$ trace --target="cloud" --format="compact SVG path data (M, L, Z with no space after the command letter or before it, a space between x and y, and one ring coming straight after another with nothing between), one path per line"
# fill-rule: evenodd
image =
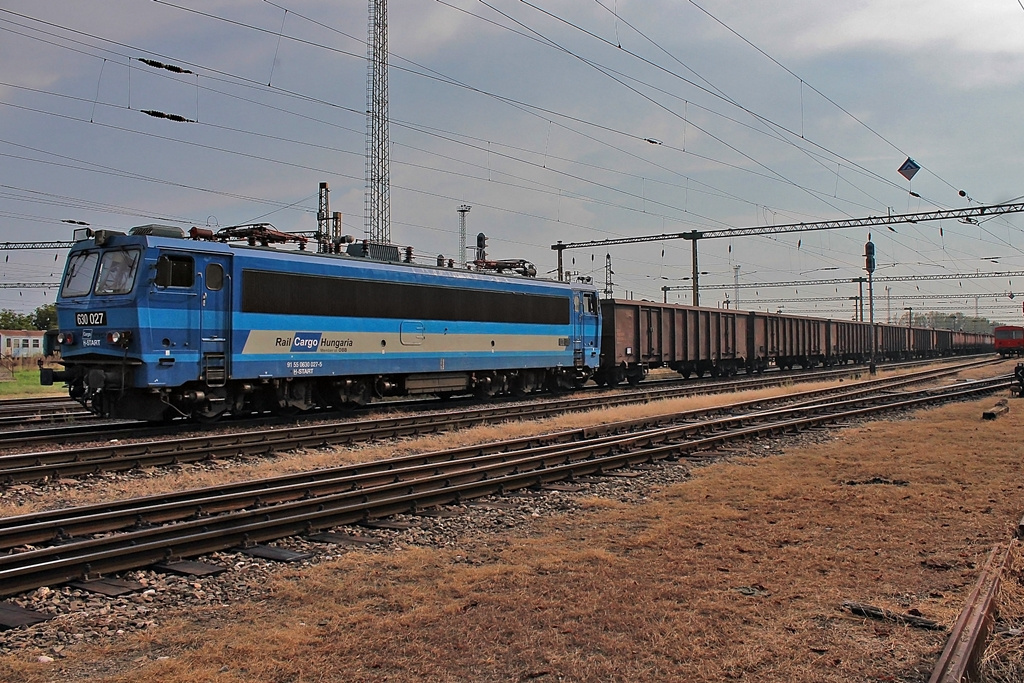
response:
M881 51L905 60L906 68L922 73L935 74L934 78L958 88L973 88L1020 82L1024 77L1024 42L1020 37L1024 28L1024 8L1011 1L984 0L967 3L954 0L872 0L842 3L773 1L759 3L755 12L749 12L749 4L732 2L713 7L716 16L733 25L748 38L773 55L802 62L828 55Z

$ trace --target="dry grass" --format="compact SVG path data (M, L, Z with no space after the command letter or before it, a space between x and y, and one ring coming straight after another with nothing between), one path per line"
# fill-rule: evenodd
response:
M946 635L852 616L839 608L848 599L903 612L912 608L947 625L953 624L991 546L1010 537L1022 508L1019 435L1024 429L1024 401L1011 402L1011 413L993 422L979 420L992 398L915 413L911 419L847 428L824 443L795 447L780 457L745 457L693 471L691 480L664 489L637 506L599 497L586 500L584 514L536 519L524 529L500 535L480 533L451 549L408 548L386 555L352 551L336 561L278 575L255 602L185 612L163 620L158 628L98 646L77 646L55 664L41 665L14 656L0 660L0 677L28 682L63 680L158 681L596 681L925 681ZM903 482L907 485L855 483L871 481Z

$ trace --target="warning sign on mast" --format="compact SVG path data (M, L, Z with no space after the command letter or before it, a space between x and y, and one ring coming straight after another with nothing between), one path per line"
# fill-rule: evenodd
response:
M909 181L911 180L921 167L913 160L909 157L897 171Z

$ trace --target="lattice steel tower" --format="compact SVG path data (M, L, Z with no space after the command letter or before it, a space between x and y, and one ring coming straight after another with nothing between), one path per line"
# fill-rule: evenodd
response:
M331 253L331 247L330 213L329 204L329 190L327 182L319 182L317 222L318 220L317 241L317 253Z
M366 195L364 207L366 234L371 243L390 244L389 134L388 115L387 60L388 56L387 35L386 0L369 0L367 111L366 162Z
M457 210L459 214L459 224L460 230L459 235L460 239L459 244L460 255L458 262L462 268L467 268L466 243L466 215L472 208L468 205L461 205Z

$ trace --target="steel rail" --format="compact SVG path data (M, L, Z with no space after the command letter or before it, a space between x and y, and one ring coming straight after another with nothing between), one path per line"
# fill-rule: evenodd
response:
M357 522L488 495L633 465L679 457L728 441L868 416L881 410L912 407L985 393L1010 384L1008 380L989 384L978 383L936 395L932 393L875 406L864 406L824 413L822 404L801 409L817 411L814 416L787 417L726 431L722 429L727 417L715 422L719 431L702 438L680 441L662 430L660 443L653 443L651 434L599 440L596 445L574 445L562 451L489 456L489 462L451 461L446 468L431 464L434 473L417 472L405 480L392 471L387 483L307 498L210 517L203 516L155 528L143 528L126 533L0 556L0 594L9 595L36 587L143 566L170 558L195 556L244 544L255 543ZM754 417L770 417L770 410ZM622 451L631 441L633 450Z
M534 456L547 452L559 452L584 445L590 449L607 442L619 448L683 438L691 439L704 431L733 428L746 422L858 404L867 400L868 389L852 389L842 399L823 404L813 399L776 408L764 409L763 402L753 401L726 406L724 411L704 410L623 421L583 429L569 430L539 437L509 440L371 462L229 485L62 510L54 510L0 519L0 549L7 550L21 546L57 542L88 534L109 533L134 526L179 521L199 514L211 515L257 505L278 503L297 498L319 496L355 487L376 486L457 463L473 462L476 467L494 457L505 459L512 453L531 452ZM731 412L737 410L749 411L740 415L691 422L714 412Z
M866 366L841 366L837 369L811 371L773 372L768 376L749 377L727 380L719 378L685 380L681 378L646 381L636 389L641 393L623 393L616 404L653 400L646 395L660 392L679 396L728 392L795 382L808 382L843 376L863 374ZM57 442L66 444L97 440L147 438L180 432L183 425L179 422L154 427L138 421L118 420L90 421L84 424L28 430L0 430L0 447L22 447L27 444L41 444ZM208 424L194 423L188 425L195 430L223 427L265 425L291 426L296 420L287 421L278 417L256 416ZM382 409L419 410L425 401L414 400L398 402L375 403L368 406L369 410ZM587 407L594 401L592 396L577 396L573 398L560 399L567 407L562 411L575 410L571 402ZM939 362L944 359L929 359L889 364L879 367L896 369ZM331 419L339 411L329 411L325 414L316 412L301 415L295 418L304 421ZM486 410L500 412L511 401L501 399ZM982 359L968 360L966 364L996 362L987 353ZM584 390L590 392L608 391L600 387L590 387ZM448 403L441 411L450 411L452 403ZM607 404L610 397L603 397L602 401Z
M532 403L472 408L461 413L430 413L392 417L360 422L336 422L320 425L289 427L220 435L207 435L155 442L117 443L78 449L14 454L0 456L0 481L11 483L85 475L106 471L119 471L246 455L265 455L288 449L318 447L421 434L467 427L499 420L541 418L574 410L593 409L593 399L570 398L540 404ZM867 380L858 383L863 387L889 387L958 372L963 366L919 371L896 377ZM692 392L678 388L666 390L649 391L639 395L608 396L601 401L604 406L653 401ZM822 396L842 392L844 388L824 388L811 395ZM974 361L967 366L993 361Z
M7 441L21 446L30 443L49 443L55 441L66 443L102 439L148 438L178 432L181 428L179 423L151 427L142 422L121 420L94 424L44 428L31 431L0 431L0 447ZM685 395L700 393L719 393L742 390L751 386L762 387L771 383L780 384L792 381L813 381L825 377L863 373L863 368L850 367L845 369L786 375L776 375L770 378L748 378L733 380L684 380L680 378L648 382L634 390L614 398L620 403L644 402L650 394ZM196 429L239 426L264 425L280 426L284 424L280 418L257 417L206 424L193 424ZM593 401L592 397L578 397L548 400L550 404L563 406L562 411L575 410L577 405L587 406ZM499 414L507 409L508 400L479 409ZM422 406L422 400L400 404L397 408L416 410ZM311 413L298 418L305 421L326 419L323 413ZM367 407L372 410L394 408L394 404L375 403ZM450 412L452 404L448 403L440 412ZM608 391L604 388L593 387L586 391ZM658 385L662 383L668 384L668 388Z
M968 597L965 606L953 628L928 683L973 683L981 680L981 661L984 654L987 639L993 627L1001 578L1009 563L1011 543L1005 546L998 545L993 548L976 583Z
M92 414L79 406L76 408L69 406L53 404L49 406L30 407L0 411L0 425L11 427L28 426L65 421L75 421L76 426L80 426L82 420L89 421L96 419Z
M59 394L54 395L34 396L0 399L0 411L4 411L9 408L13 407L17 408L58 402L75 405L80 405L66 396Z
M814 405L827 390L819 389L764 400L756 399L719 406L620 421L541 435L370 462L201 489L91 505L65 510L43 511L0 519L0 549L9 549L20 545L50 542L63 537L112 531L139 523L165 522L171 518L165 510L184 504L189 510L186 516L199 506L209 514L211 501L252 494L265 498L275 491L299 488L307 494L330 486L329 480L385 471L390 477L398 469L526 449L560 445L665 428L665 425L683 425L687 431L696 419L707 425L710 415L744 413L748 415L773 414ZM833 398L833 404L841 399L847 402L883 390L892 390L930 377L916 379L894 378L881 385L872 381L848 387ZM766 408L777 403L783 408ZM20 528L17 535L10 530Z

